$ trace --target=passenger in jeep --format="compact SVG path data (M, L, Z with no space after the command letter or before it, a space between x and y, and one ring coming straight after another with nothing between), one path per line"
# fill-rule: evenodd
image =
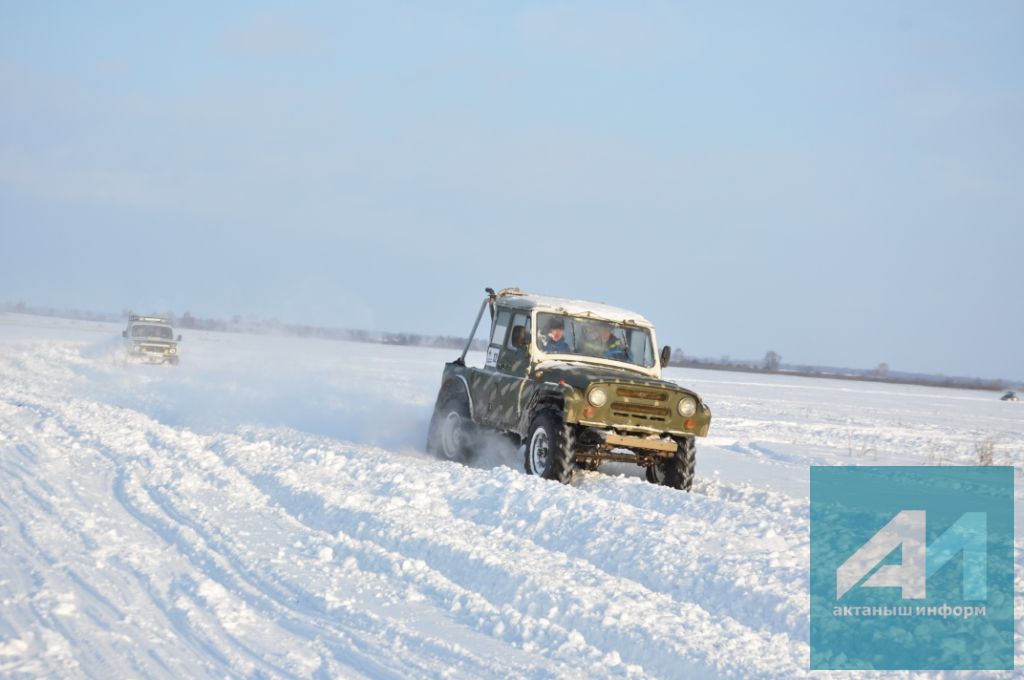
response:
M627 360L627 355L625 345L615 332L611 324L604 322L598 322L594 324L588 324L585 334L584 343L584 353L593 356L619 360Z
M546 330L547 336L543 348L546 353L568 353L571 351L568 343L566 342L564 332L564 322L561 318L555 317L549 321Z

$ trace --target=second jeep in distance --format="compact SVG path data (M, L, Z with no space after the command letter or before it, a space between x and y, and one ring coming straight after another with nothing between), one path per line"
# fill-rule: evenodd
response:
M180 335L175 336L170 321L162 317L142 316L131 314L127 328L122 331L123 343L126 361L137 361L151 363L178 365L180 361L178 343L182 340Z

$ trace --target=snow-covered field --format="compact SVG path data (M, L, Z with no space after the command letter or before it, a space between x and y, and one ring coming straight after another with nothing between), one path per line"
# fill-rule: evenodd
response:
M623 465L580 475L571 488L526 476L516 451L495 446L473 468L431 459L421 450L442 365L455 351L185 331L180 368L121 364L119 326L0 313L0 676L183 677L587 677L797 677L808 674L808 464L976 464L980 450L991 448L997 463L1024 465L1024 404L1002 403L993 393L671 369L667 376L703 394L715 413L710 439L698 442L698 480L692 494L646 484L638 469ZM1023 666L1024 579L1017 538L1017 667ZM1021 486L1018 482L1017 527L1021 528Z

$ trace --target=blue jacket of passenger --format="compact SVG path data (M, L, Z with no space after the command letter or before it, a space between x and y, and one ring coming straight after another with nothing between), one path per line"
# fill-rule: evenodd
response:
M568 353L571 351L567 342L563 339L558 341L548 338L544 346L544 351L547 353Z

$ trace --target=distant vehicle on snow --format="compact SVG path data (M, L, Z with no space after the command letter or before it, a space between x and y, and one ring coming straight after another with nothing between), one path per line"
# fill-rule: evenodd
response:
M1018 395L1012 390L1008 390L1001 398L1002 401L1019 401L1020 399Z
M598 303L533 295L511 288L496 293L489 288L461 357L446 364L428 433L427 450L449 459L465 461L475 456L483 430L501 432L518 445L525 444L525 472L568 484L576 468L593 469L607 461L631 462L645 468L649 482L689 491L695 475L695 438L708 435L712 413L699 395L661 378L661 368L668 362L669 346L658 355L653 325L638 314ZM485 309L490 309L491 321L484 368L466 367L465 357Z
M140 362L177 365L179 361L178 343L182 340L180 335L175 336L169 320L159 317L130 315L128 325L122 335L126 359Z

